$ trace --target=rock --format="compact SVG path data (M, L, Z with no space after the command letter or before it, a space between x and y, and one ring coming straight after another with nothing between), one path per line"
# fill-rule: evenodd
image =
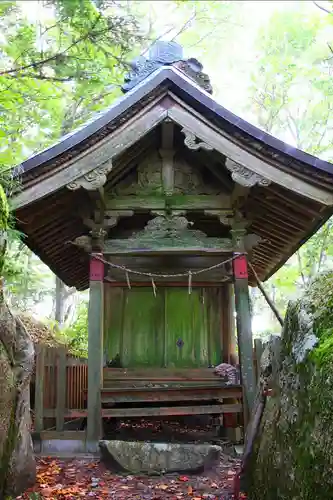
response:
M99 442L102 458L112 469L121 470L133 473L158 474L171 472L188 473L198 472L211 467L217 463L221 451L221 447L208 444L185 444L163 443L139 442L117 441L119 440L109 441L104 440Z
M32 341L21 321L12 314L4 300L3 291L0 289L0 462L1 466L0 475L0 498L15 497L34 484L36 472L32 441L30 433L30 408L29 385L34 363L34 351Z
M282 333L280 353L276 370L272 369L273 376L271 382L274 395L267 399L258 434L255 440L246 477L248 494L251 500L319 500L333 498L333 477L332 473L333 461L333 322L333 271L321 276L314 282L301 299L289 304Z

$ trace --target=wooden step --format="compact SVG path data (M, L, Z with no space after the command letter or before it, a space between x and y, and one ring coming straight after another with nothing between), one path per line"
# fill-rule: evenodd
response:
M241 399L242 395L241 389L224 390L226 388L202 387L164 388L147 388L133 387L128 388L111 387L101 389L101 399L102 403L133 402L147 402L178 401L200 401L230 399Z
M190 415L211 414L236 413L242 413L242 404L222 404L220 405L211 405L189 406L148 407L138 408L122 408L102 409L102 416L110 418L124 418L141 417L164 416Z

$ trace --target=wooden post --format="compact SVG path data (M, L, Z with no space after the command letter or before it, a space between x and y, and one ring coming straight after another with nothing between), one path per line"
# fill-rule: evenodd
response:
M263 342L259 339L255 339L254 341L255 351L254 349L255 354L256 366L256 380L257 384L258 384L260 377L260 362L263 351Z
M56 410L56 430L61 433L64 429L65 414L66 396L66 386L67 388L66 379L66 361L67 359L65 346L58 349L57 370L57 387Z
M234 276L234 286L236 313L238 347L240 360L241 376L243 388L244 416L244 422L248 422L249 413L252 412L256 391L255 376L253 362L253 347L250 304L248 286L248 280L247 259L246 255L240 255L233 260ZM238 228L234 227L231 231L235 249L241 254L245 250L244 239L246 232L246 228Z
M45 349L42 345L38 345L37 350L36 363L35 386L35 423L34 421L35 432L41 432L44 428L43 421L44 399L44 385L45 363Z
M101 392L103 377L103 317L104 301L103 292L104 286L103 282L104 278L104 263L97 259L102 254L96 254L91 257L90 266L90 288L88 318L88 402L87 439L87 452L93 453L98 451L98 442L102 436L101 396Z

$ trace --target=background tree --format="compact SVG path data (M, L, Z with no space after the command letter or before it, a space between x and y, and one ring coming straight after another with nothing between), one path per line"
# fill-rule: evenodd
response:
M258 47L260 55L252 74L252 83L250 89L252 96L252 112L261 128L295 146L312 154L329 160L333 158L332 138L333 122L333 100L332 61L328 56L327 38L333 27L333 16L323 16L321 12L314 10L310 18L305 7L298 4L295 9L287 12L274 13L258 35ZM333 221L331 218L266 284L266 288L278 308L284 312L289 298L299 295L323 269L332 266L333 256ZM254 292L253 297L256 310L265 306L261 296ZM279 330L275 319L271 315L271 328Z

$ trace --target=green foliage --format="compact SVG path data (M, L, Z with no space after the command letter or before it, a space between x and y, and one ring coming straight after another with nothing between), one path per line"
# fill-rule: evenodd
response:
M252 115L257 123L266 131L308 152L329 159L333 159L331 133L333 126L333 100L332 59L329 55L328 42L333 41L333 15L324 15L320 9L314 8L310 11L306 2L297 2L289 8L274 12L259 31L256 44L258 56L252 71L252 83L250 88L252 100ZM265 285L266 290L282 314L285 310L289 299L297 298L323 270L333 268L333 222L331 218ZM255 306L257 312L266 307L262 298L258 297ZM272 318L272 323L276 325L276 320Z
M40 6L42 22L37 14L31 17L22 3L10 2L1 5L0 16L0 28L4 35L0 42L0 128L2 137L2 147L0 153L0 163L3 169L8 169L33 152L52 143L62 135L89 118L96 111L107 106L119 92L118 85L126 68L126 60L139 50L144 38L140 32L136 19L128 13L124 14L114 3L108 8L98 10L92 1L54 0Z
M78 356L87 357L88 353L88 304L85 302L81 302L79 306L77 312L76 318L73 323L61 330L60 334L62 341L64 341L72 353Z

